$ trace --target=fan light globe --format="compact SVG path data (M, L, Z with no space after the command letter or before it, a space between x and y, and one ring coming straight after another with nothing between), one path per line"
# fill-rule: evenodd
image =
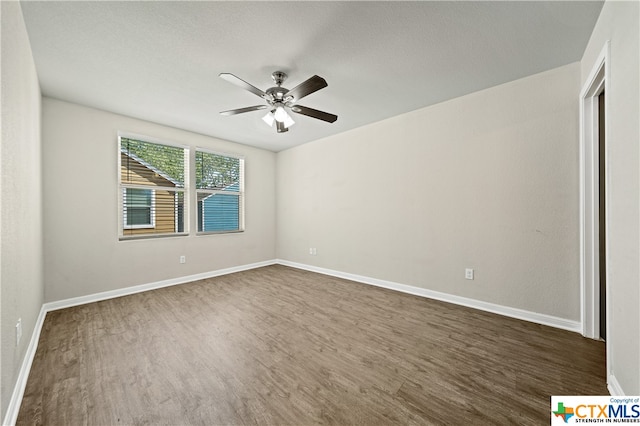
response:
M276 107L276 109L274 115L275 120L283 123L288 116L283 106L280 105Z
M283 124L288 128L292 126L295 122L291 117L291 116L287 114L284 120L284 122Z
M274 122L275 120L274 115L270 112L269 112L262 118L265 123L271 127L273 127Z

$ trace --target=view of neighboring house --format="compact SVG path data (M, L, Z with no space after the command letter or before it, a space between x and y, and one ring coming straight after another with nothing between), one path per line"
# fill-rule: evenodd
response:
M239 221L240 213L240 204L238 195L232 194L214 194L198 193L198 232L216 232L225 231L231 229L239 229L240 225ZM239 182L236 182L222 189L222 191L235 192L239 192L240 188Z
M167 189L168 188L179 188L181 183L164 172L154 167L131 152L121 151L121 183L129 185L157 187L163 189L149 189L138 187L126 187L122 189L123 193L122 214L123 234L128 235L172 233L184 231L184 193Z

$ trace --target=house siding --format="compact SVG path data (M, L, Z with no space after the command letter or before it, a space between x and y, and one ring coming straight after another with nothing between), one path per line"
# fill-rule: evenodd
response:
M219 193L208 196L201 201L198 209L199 215L199 223L203 225L198 229L203 232L220 232L236 230L240 230L240 211L241 197L236 194L225 194ZM224 191L239 192L239 184L236 183L224 189Z

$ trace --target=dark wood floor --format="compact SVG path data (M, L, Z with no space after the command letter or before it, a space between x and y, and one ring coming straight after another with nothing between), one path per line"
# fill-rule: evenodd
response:
M47 315L19 415L18 424L76 425L171 424L229 425L242 424L287 425L336 424L475 424L550 424L550 395L605 394L605 345L568 332L470 309L281 266L267 267L53 312Z

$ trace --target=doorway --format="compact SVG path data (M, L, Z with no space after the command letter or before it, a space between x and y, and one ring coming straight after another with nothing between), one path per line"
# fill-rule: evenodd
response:
M606 222L606 152L605 148L606 144L605 137L606 133L605 128L605 93L604 90L598 95L598 180L599 184L598 193L598 204L599 250L599 281L598 285L599 299L599 336L602 340L606 340L607 308L606 288L607 266L607 253L606 249L607 245Z
M607 363L607 378L611 373L610 355L612 346L610 329L611 299L607 283L609 277L607 260L609 255L607 204L608 195L607 176L610 171L607 165L610 140L608 133L610 118L608 106L609 82L609 59L610 45L607 41L585 82L580 95L580 269L582 334L586 337L606 341Z

